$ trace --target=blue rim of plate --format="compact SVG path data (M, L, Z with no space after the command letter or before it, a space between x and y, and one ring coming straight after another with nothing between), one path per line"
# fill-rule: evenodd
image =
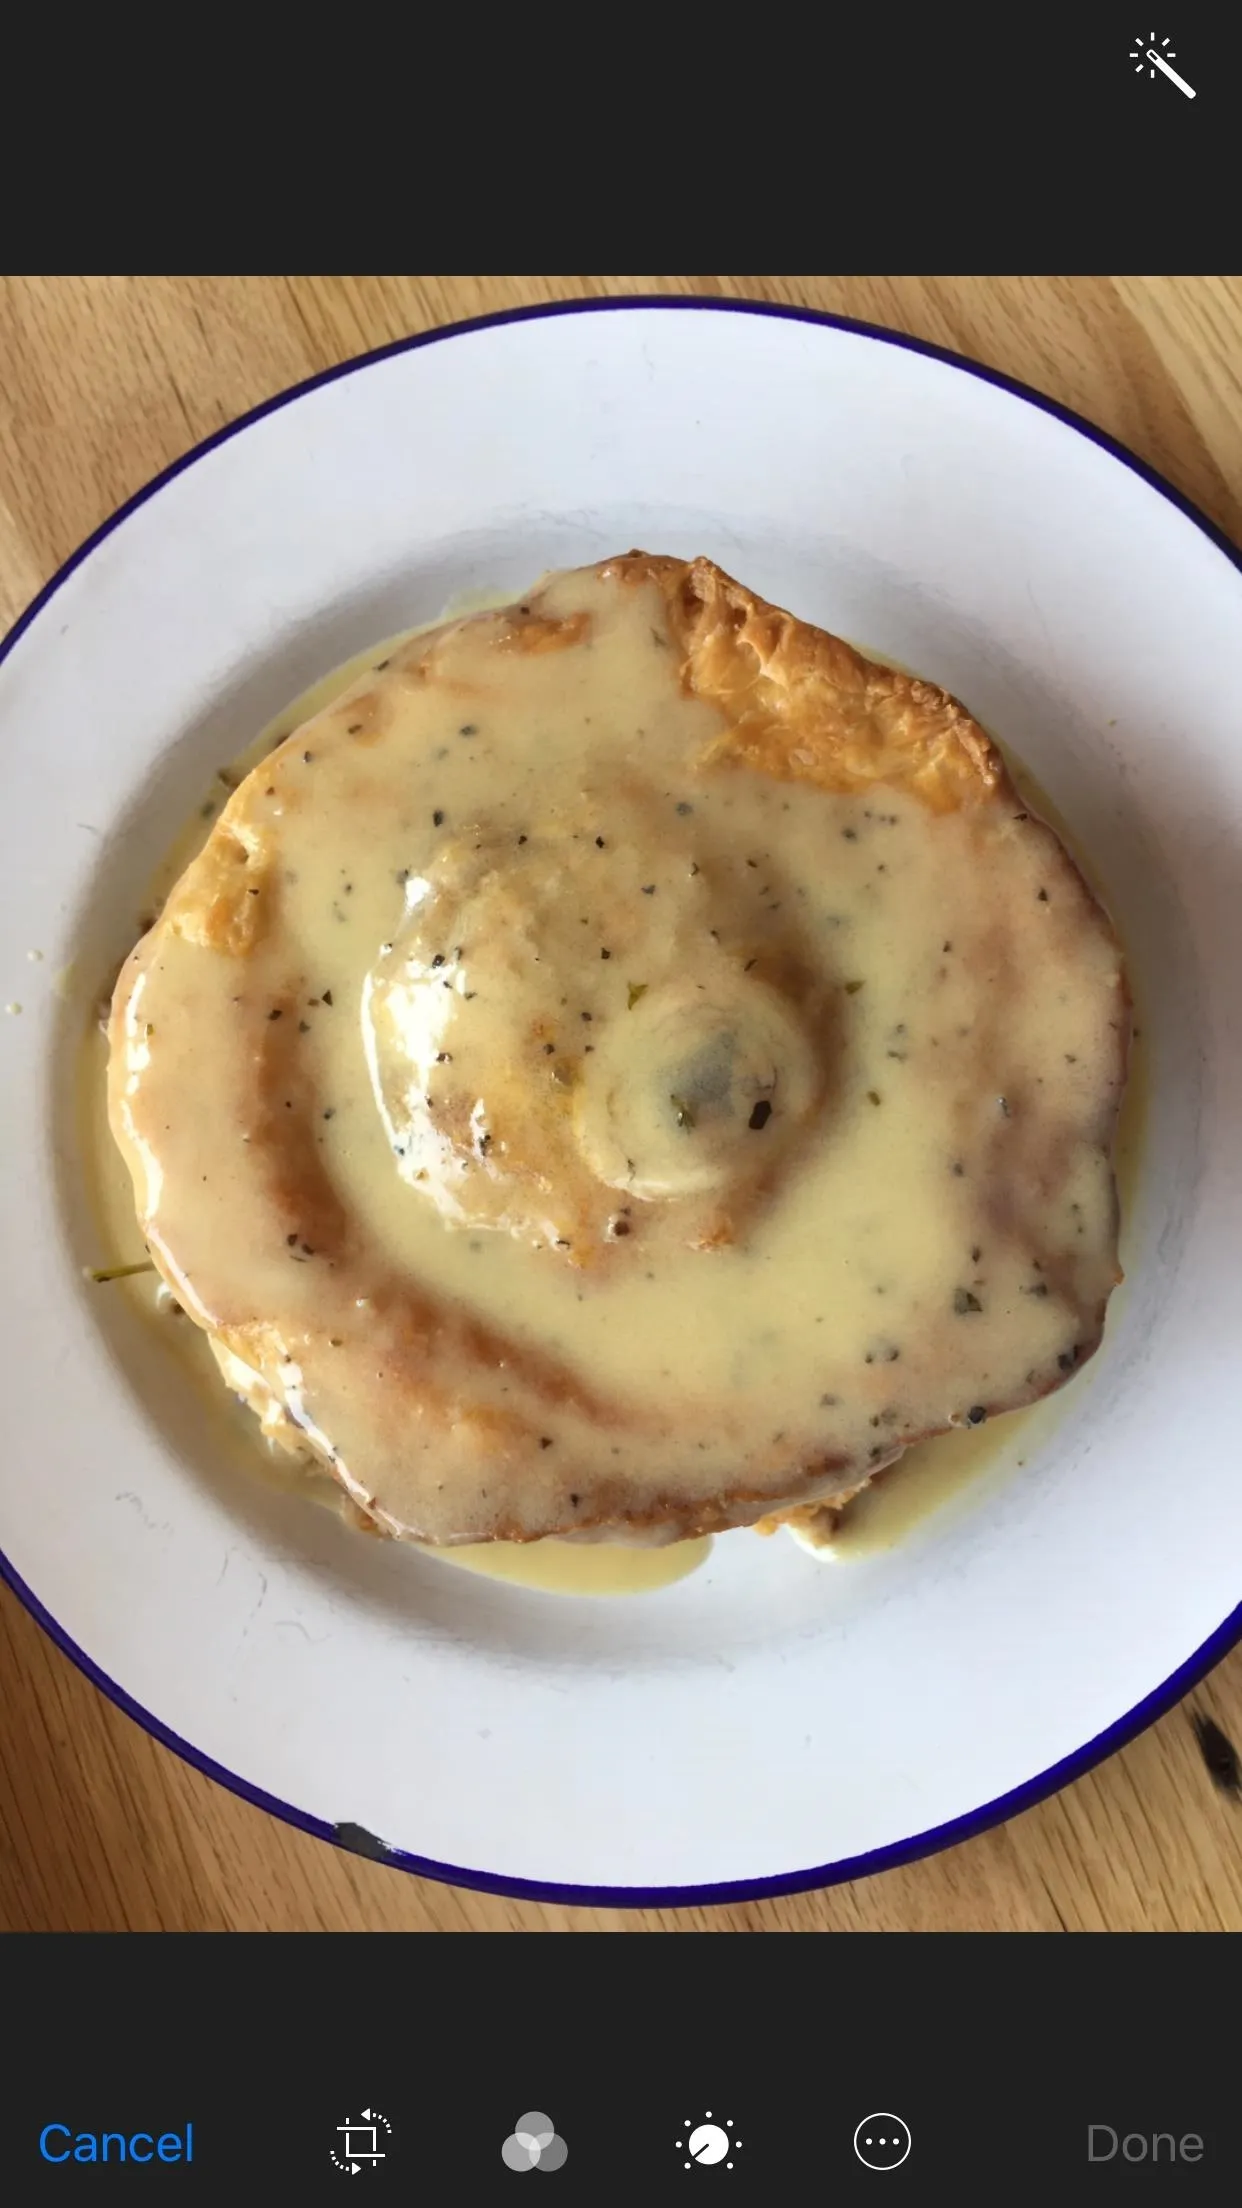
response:
M902 1866L977 1836L1036 1805L1092 1769L1168 1712L1242 1639L1242 1602L1177 1670L1122 1717L1036 1777L955 1819L866 1853L786 1874L685 1887L603 1887L539 1881L444 1863L401 1850L354 1826L330 1824L266 1792L216 1762L140 1705L89 1657L49 1613L0 1549L0 1578L86 1678L157 1741L242 1799L315 1837L417 1876L506 1897L575 1905L670 1908L729 1904L819 1889ZM511 323L585 313L656 311L760 315L835 329L926 356L985 382L1037 408L1110 455L1180 511L1242 574L1242 552L1201 510L1123 444L1078 414L1016 379L925 340L855 318L765 302L641 294L633 297L562 301L498 311L400 339L332 366L262 402L194 446L131 496L70 555L0 642L0 665L74 571L133 513L197 461L256 422L321 387L396 355Z

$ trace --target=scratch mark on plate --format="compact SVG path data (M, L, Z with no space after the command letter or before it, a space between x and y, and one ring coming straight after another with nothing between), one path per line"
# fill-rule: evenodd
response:
M342 1821L335 1826L335 1838L338 1845L370 1860L381 1862L388 1861L392 1851L385 1842L363 1825L349 1821Z

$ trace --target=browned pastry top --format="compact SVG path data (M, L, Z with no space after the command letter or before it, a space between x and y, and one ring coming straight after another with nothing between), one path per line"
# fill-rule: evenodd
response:
M1096 1347L1118 1269L1110 1147L1125 1065L1129 1010L1113 932L1055 835L1020 802L994 745L957 702L763 602L710 564L633 554L550 579L521 602L413 637L281 745L240 786L120 977L111 1022L110 1108L153 1256L242 1393L300 1434L383 1530L441 1543L579 1532L672 1535L738 1523L858 1482L916 1436L1044 1394Z

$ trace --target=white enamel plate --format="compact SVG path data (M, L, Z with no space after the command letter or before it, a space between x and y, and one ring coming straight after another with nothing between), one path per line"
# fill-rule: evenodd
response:
M1164 483L1081 421L989 374L886 333L797 315L666 302L520 315L412 340L280 397L176 464L71 559L6 642L0 667L0 1003L5 1132L0 1570L62 1646L117 1703L204 1771L316 1834L383 1848L405 1867L501 1891L622 1900L722 1899L821 1883L915 1856L999 1819L1063 1783L1167 1707L1242 1632L1236 1358L1242 1335L1242 1035L1237 974L1242 925L1242 579L1237 554ZM630 1601L570 1600L473 1577L349 1530L213 1453L200 1405L171 1383L132 1304L82 1279L100 1254L78 1157L72 1069L91 999L132 939L141 887L218 767L306 685L374 639L435 616L461 591L508 587L633 546L712 557L767 597L924 673L955 693L1029 765L1089 857L1130 951L1149 1092L1144 1147L1106 1344L1010 1476L983 1480L895 1547L842 1567L820 1566L786 1540L729 1535L696 1577Z

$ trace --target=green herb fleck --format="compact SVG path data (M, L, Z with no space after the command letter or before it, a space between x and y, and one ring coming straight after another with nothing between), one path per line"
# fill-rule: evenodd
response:
M647 983L629 983L628 988L628 1009L632 1010L647 992L648 987Z
M954 1297L954 1311L958 1316L981 1312L983 1307L978 1297L965 1287L958 1287Z

